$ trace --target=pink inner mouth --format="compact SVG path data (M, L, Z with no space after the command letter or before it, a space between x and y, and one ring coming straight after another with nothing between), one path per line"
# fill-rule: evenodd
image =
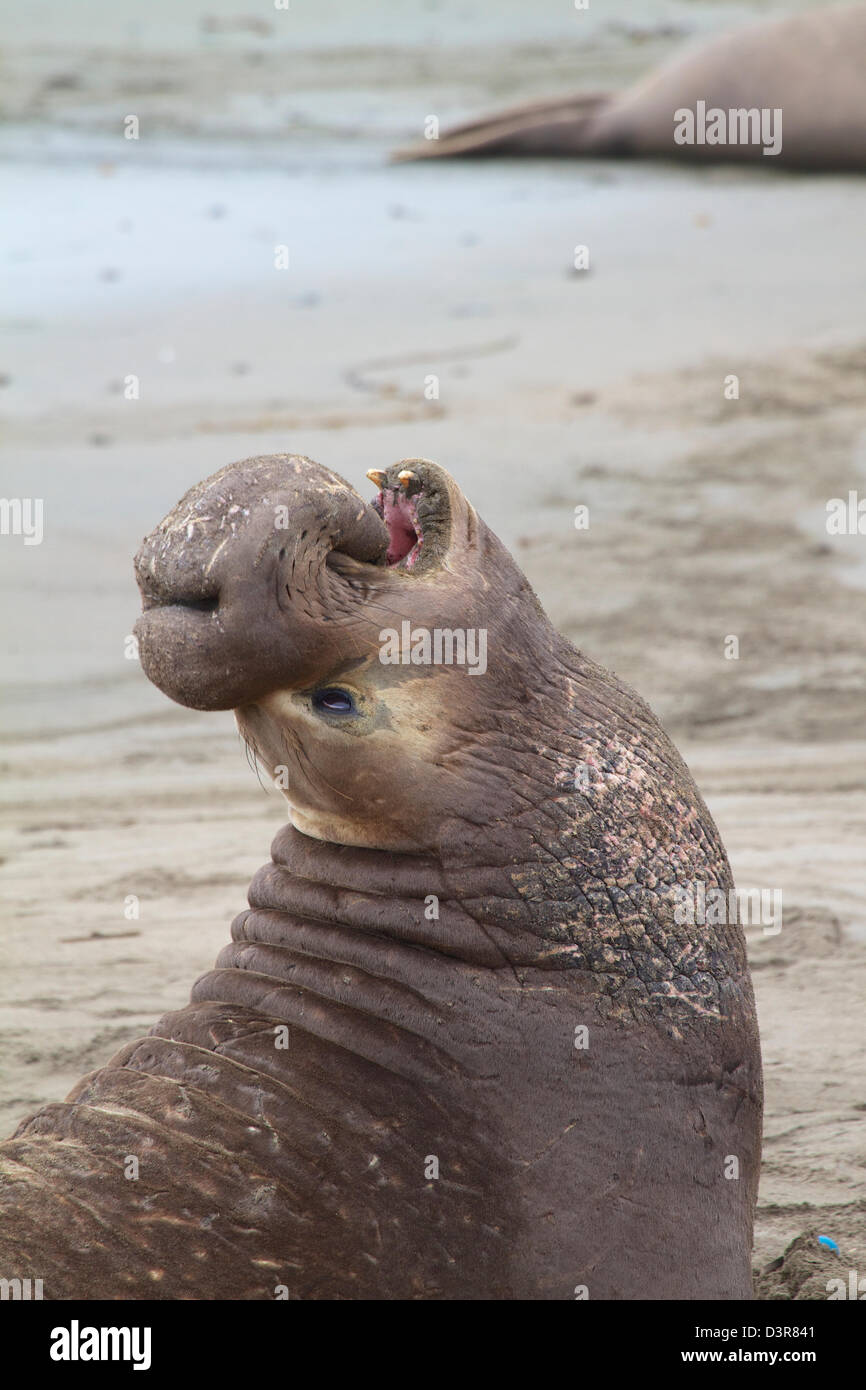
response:
M416 503L420 493L411 499L395 489L380 491L377 508L381 514L389 532L389 545L386 558L389 566L397 565L405 559L407 568L411 568L417 560L423 542L423 538L417 514Z

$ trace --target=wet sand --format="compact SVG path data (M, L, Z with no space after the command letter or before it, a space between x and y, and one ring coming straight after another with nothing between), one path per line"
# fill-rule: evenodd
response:
M0 1109L4 1132L187 998L192 980L210 966L286 811L248 768L230 715L197 715L168 705L123 651L138 608L130 561L140 538L194 481L234 458L289 449L314 456L366 491L364 471L416 453L444 463L519 559L555 622L578 645L634 685L656 710L687 758L725 839L738 884L783 890L783 932L750 940L766 1070L765 1153L754 1261L761 1265L808 1225L838 1240L847 1269L866 1264L864 1034L866 936L863 537L827 534L826 499L866 490L864 180L593 163L388 168L383 157L430 109L452 114L569 85L568 63L552 19L539 38L523 33L510 8L496 48L484 29L431 50L395 31L403 62L374 35L307 32L292 113L262 99L282 73L274 36L209 31L175 47L176 68L166 70L154 32L105 34L109 58L22 31L4 166L15 212L1 250L14 279L4 310L2 495L44 497L46 537L38 547L3 536L3 746ZM624 81L677 40L658 16L639 39L614 27L598 25L576 75ZM116 118L131 109L135 78L154 129L139 145L118 139ZM673 6L674 27L718 22L722 7ZM574 245L590 246L590 272L572 270ZM274 245L290 246L289 272L274 270ZM574 507L589 506L589 530L574 529ZM739 376L739 400L724 399L724 378ZM123 398L127 375L139 376L140 399ZM723 656L730 634L739 637L739 660ZM423 395L430 374L439 378L438 401Z

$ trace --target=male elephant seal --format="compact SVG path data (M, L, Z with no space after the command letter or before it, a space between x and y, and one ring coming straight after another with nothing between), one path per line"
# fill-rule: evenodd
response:
M765 167L780 165L810 169L866 169L866 6L854 5L771 19L715 38L691 48L623 92L562 97L516 108L458 127L399 154L398 158L499 154L507 155L668 157L716 160L756 160Z
M0 1272L42 1278L46 1298L229 1298L536 1299L747 1298L760 1143L761 1083L758 1035L741 931L736 924L690 926L676 907L687 884L728 891L732 876L715 826L681 759L642 700L552 629L526 579L444 470L419 459L373 474L379 496L370 506L338 476L305 458L284 455L235 463L191 490L144 543L136 560L144 611L137 628L144 671L169 696L195 709L234 709L244 737L286 790L291 812L214 968L195 983L190 1002L21 1126L0 1151Z

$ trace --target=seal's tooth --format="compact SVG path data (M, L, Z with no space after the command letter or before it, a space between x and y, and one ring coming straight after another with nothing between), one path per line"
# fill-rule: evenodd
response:
M410 484L418 481L417 474L410 470L404 468L398 475L398 480L401 484L404 490L408 490Z
M387 474L381 470L371 469L366 472L367 478L377 486L381 491L387 483Z

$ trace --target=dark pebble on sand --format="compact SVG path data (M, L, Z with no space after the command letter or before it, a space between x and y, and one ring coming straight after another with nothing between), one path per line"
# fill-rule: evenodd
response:
M79 89L82 85L81 77L77 74L73 73L60 73L52 76L47 79L44 84L44 90L74 90Z

